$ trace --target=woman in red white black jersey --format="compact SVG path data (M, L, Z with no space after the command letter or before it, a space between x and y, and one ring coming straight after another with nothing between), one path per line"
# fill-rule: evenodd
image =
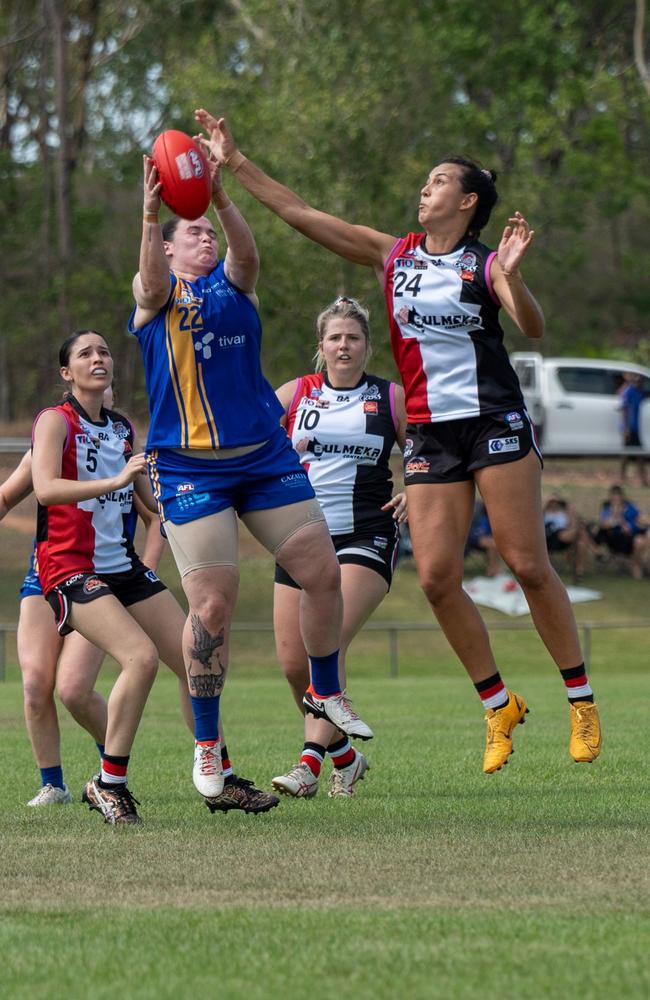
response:
M113 361L104 338L91 329L73 333L60 348L61 375L70 388L69 399L40 413L35 420L33 438L32 480L39 504L37 530L38 572L45 596L53 609L61 636L73 629L116 660L121 670L109 698L101 772L87 783L82 798L111 824L139 822L135 801L127 788L127 768L131 746L146 699L156 673L159 657L178 675L185 718L193 732L193 722L181 642L186 617L176 600L152 570L141 562L132 545L135 497L158 515L146 471L145 455L138 453L133 427L126 417L102 405L103 392L113 380ZM205 801L211 812L241 809L246 812L265 812L279 803L277 797L256 789L251 781L233 775L225 744L222 748L224 787L221 794Z
M600 723L583 662L575 621L566 590L549 563L543 530L540 457L515 373L509 363L497 314L501 306L525 337L540 338L544 330L543 312L524 282L519 268L534 236L526 220L518 211L510 218L495 252L478 240L497 199L494 173L461 156L444 157L429 173L419 194L418 217L420 231L403 238L345 221L312 208L293 192L269 177L239 151L223 119L216 119L200 108L194 115L208 133L211 153L255 197L295 229L345 259L373 268L385 291L393 351L405 387L408 423L404 456L410 532L421 585L449 641L470 675L486 710L487 744L483 767L488 774L503 767L512 752L512 732L527 711L524 699L506 690L494 660L485 626L473 603L462 589L463 553L477 486L486 506L498 550L523 587L537 630L561 672L570 705L570 756L577 761L594 761L601 749Z
M276 392L286 414L283 421L324 512L341 569L343 616L339 665L344 679L346 651L357 632L387 594L392 579L399 533L397 524L405 518L405 496L394 495L389 458L396 441L403 449L406 421L403 387L364 372L371 352L368 313L355 299L340 297L317 317L316 373L304 375L281 386ZM288 773L272 779L276 790L298 797L311 797L317 793L321 765L328 752L334 765L330 778L330 797L349 797L369 766L363 754L351 747L348 738L325 720L311 716L308 660L298 624L300 589L283 568L276 564L274 599L274 624L277 654L298 706L306 708L305 743L300 760Z

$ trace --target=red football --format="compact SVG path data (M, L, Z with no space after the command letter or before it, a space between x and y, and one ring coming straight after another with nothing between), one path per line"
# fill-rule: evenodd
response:
M177 215L185 219L194 220L203 215L209 206L211 198L211 181L208 165L204 154L191 137L180 130L167 130L158 136L153 144L152 155L162 185L160 196L166 205Z

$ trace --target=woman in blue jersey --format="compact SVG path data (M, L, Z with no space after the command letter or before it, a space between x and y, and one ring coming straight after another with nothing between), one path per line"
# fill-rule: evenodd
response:
M315 695L313 709L351 735L366 739L373 734L352 709L339 681L338 659L341 607L339 568L320 508L308 479L279 424L281 409L260 365L261 328L255 291L259 267L257 249L250 229L221 186L219 172L212 162L212 203L228 249L220 260L217 232L207 216L191 221L175 218L162 227L159 220L160 188L153 161L144 157L144 209L139 271L133 282L135 305L129 326L141 345L151 414L147 450L152 485L189 604L183 642L195 720L194 784L204 797L218 796L222 786L218 732L219 704L228 665L230 627L238 590L237 517L241 518L254 535L302 587L300 617Z
M317 319L316 373L291 380L276 391L284 412L283 422L313 486L327 522L341 568L343 619L341 635L341 676L344 684L346 654L352 640L386 595L392 581L400 523L406 518L404 493L392 496L391 452L396 442L403 449L406 422L403 387L365 372L371 352L368 312L354 299L341 297L321 312ZM365 756L329 723L305 715L305 742L300 760L288 773L272 779L275 789L296 797L311 797L317 793L321 766L327 752L332 759L329 797L350 797L368 767ZM276 566L274 597L274 628L277 654L299 708L310 698L308 660L298 623L300 588L282 567Z
M599 755L601 742L599 719L585 671L576 625L567 593L548 561L541 509L541 463L519 385L505 351L498 313L501 306L524 335L538 339L544 332L544 315L524 282L519 268L534 236L519 211L510 218L495 252L478 240L497 199L494 174L462 156L446 157L429 172L419 194L418 219L420 231L401 238L363 226L355 225L315 209L260 170L239 151L224 122L199 109L194 116L210 137L203 143L221 165L226 165L245 189L294 228L343 258L373 268L385 291L393 351L405 387L408 425L404 457L411 537L421 585L449 641L469 674L486 711L487 743L483 767L488 774L503 767L512 752L512 732L527 712L524 699L507 691L497 668L485 627L471 599L462 590L463 552L477 487L486 505L498 551L522 584L537 630L561 672L570 705L570 755L574 760L591 762Z

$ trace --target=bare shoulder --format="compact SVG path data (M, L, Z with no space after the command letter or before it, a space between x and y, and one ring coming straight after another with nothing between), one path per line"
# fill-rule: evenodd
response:
M298 386L300 379L296 378L281 385L276 391L276 396L285 411L287 411Z

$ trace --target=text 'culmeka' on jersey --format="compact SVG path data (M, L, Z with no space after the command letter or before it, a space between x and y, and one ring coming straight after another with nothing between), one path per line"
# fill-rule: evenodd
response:
M134 532L133 483L118 490L90 499L67 504L38 505L37 544L39 576L46 594L57 584L77 573L116 573L129 571L137 561L132 542ZM63 450L61 478L75 481L88 481L116 477L132 455L134 432L129 420L118 412L102 409L100 422L92 422L75 398L51 408L61 414L67 424L67 435Z
M385 265L385 289L393 353L404 384L408 422L414 424L468 418L502 409L522 408L523 400L518 381L503 344L503 332L498 319L500 304L490 282L490 266L495 254L478 241L465 238L448 254L430 254L425 249L425 234L413 233L397 241Z
M386 380L364 375L359 385L351 389L339 389L331 387L322 373L300 377L287 414L287 431L311 482L327 521L330 534L335 535L365 531L395 530L391 514L382 513L381 508L392 496L392 479L389 464L390 453L396 438L394 402L394 386Z

